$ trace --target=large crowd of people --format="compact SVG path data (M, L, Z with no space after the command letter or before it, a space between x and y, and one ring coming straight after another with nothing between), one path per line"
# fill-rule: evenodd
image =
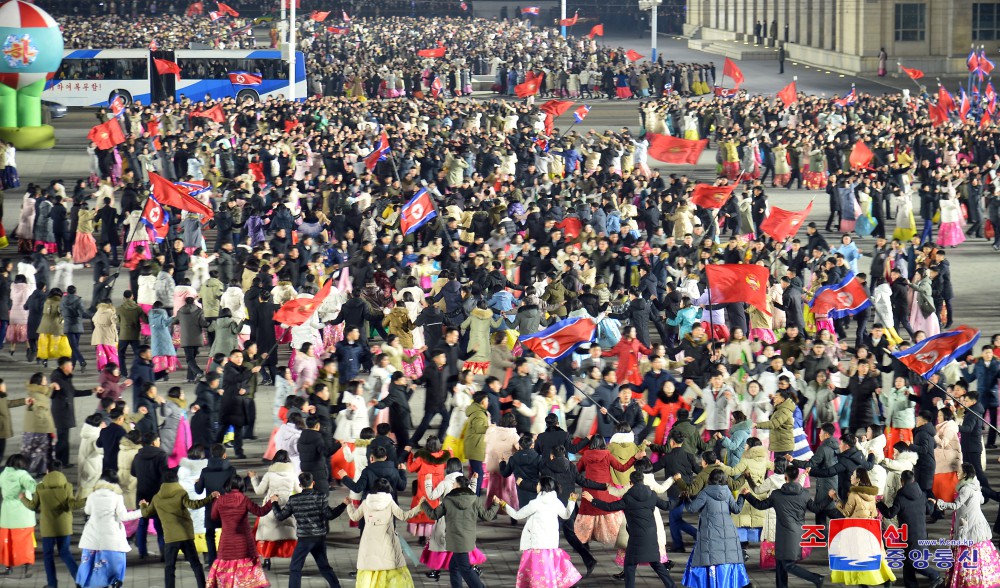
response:
M0 265L0 339L38 366L23 395L0 391L0 433L23 418L23 439L0 473L0 566L29 575L38 520L48 585L57 585L56 550L80 586L121 586L132 547L149 559L148 528L154 527L167 586L173 586L177 555L183 552L198 585L264 587L274 560L289 559L289 586L299 587L308 554L329 586L339 586L325 543L330 521L344 514L361 533L354 575L359 586L412 586L411 566L435 580L447 569L454 585L481 586L491 567L476 543L479 522L505 515L522 527L517 587L572 586L606 558L629 587L643 563L667 586L744 588L750 569L775 569L777 586L787 586L789 572L821 588L825 578L800 566L802 525L846 517L908 525L907 549L922 549L927 523L955 511L949 588L990 588L1000 583L1000 560L981 503L1000 496L985 474L986 452L996 450L1000 335L924 381L893 355L956 324L964 311L952 288L949 249L960 246L992 254L982 237L1000 222L1000 181L995 128L959 121L931 124L926 96L859 94L851 106L802 93L792 108L761 96L691 99L714 84L712 66L665 63L634 65L587 41L564 44L551 29L424 19L361 22L355 30L370 51L345 58L342 35L306 36L311 64L346 76L300 102L177 101L128 105L120 117L101 111L99 121L120 121L127 141L107 150L91 144L91 176L74 184L30 178L12 239L23 258ZM558 81L541 89L550 96L636 97L638 131L565 129L548 121L539 100L445 100L465 93L461 72L436 100L433 81L450 68L481 67L495 75L500 94L532 72ZM648 133L711 141L719 183L739 186L719 210L697 206L690 177L651 169ZM829 193L829 218L784 241L767 236L768 192L794 186ZM709 300L706 269L718 263L766 266L767 308ZM580 316L598 324L595 340L549 365L518 341L564 319ZM183 185L214 214L173 209L162 235L146 206L155 174ZM873 307L839 319L812 310L809 300L854 273ZM400 231L402 205L423 189L438 214L413 232ZM878 570L831 573L832 583L873 586L896 580L886 551ZM410 54L439 40L456 50L442 70ZM909 588L920 572L939 588L947 579L903 554L902 575ZM71 552L73 511L86 513L79 564ZM860 138L874 154L863 170L851 164L850 152ZM73 398L94 395L98 409L78 423ZM72 376L94 366L99 386L77 390ZM238 471L229 458L267 464L267 472ZM264 455L248 454L246 440L269 438ZM93 276L92 292L80 292L73 275ZM390 145L384 158L370 158L384 132ZM749 562L749 545L760 545L760 561ZM583 560L579 571L561 541ZM94 356L80 346L89 332Z

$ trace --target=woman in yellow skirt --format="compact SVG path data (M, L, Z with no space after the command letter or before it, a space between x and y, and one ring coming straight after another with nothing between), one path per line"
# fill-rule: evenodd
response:
M68 357L72 355L72 351L63 330L63 319L60 306L63 293L59 288L53 288L48 295L44 304L42 316L38 331L38 346L37 359L42 360L43 365L47 368L49 359L57 359L61 357Z
M474 384L474 376L471 370L466 369L461 372L458 383L447 403L451 410L443 446L444 450L449 451L453 456L465 462L464 449L464 431L467 417L465 410L472 402L472 398L476 391Z
M5 468L0 474L0 494L2 494L2 506L0 506L0 563L4 568L0 573L0 577L10 575L15 567L23 566L23 578L31 576L31 566L35 561L35 549L34 530L36 522L34 512L22 504L19 497L23 494L29 497L35 492L36 482L28 472L26 459L20 454L14 454L7 459Z
M389 482L384 479L378 479L369 495L356 509L353 504L347 504L347 511L351 520L357 521L364 517L366 523L361 536L358 553L356 587L361 588L413 588L414 584L403 555L399 540L395 530L395 520L408 520L420 512L420 506L426 498L422 498L414 508L404 512L393 499Z

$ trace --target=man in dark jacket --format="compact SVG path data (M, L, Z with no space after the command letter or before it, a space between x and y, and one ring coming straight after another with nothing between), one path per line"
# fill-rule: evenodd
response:
M70 432L76 426L74 406L75 398L103 392L103 388L99 386L91 390L76 390L73 381L73 361L66 356L58 359L58 367L51 373L50 380L53 390L51 396L51 413L56 429L56 440L54 450L54 457L63 463L65 467L71 467L69 450Z
M219 442L211 446L211 454L195 485L195 492L200 493L224 492L224 486L233 476L237 475L237 470L228 460L225 446ZM206 536L215 537L216 530L220 528L220 522L214 519L209 509L205 514L205 520ZM208 542L208 551L206 555L206 564L210 567L216 558L216 545L214 540Z
M984 410L982 405L979 401L979 394L975 391L967 391L960 399L961 403L965 408L963 419L959 427L962 462L972 464L976 472L977 478L982 486L989 487L989 482L982 467Z
M38 340L39 336L38 331L42 319L45 301L47 296L47 285L41 281L36 284L36 290L30 294L23 306L28 313L27 326L27 332L28 344L26 352L26 358L28 362L36 361L38 348ZM67 467L65 463L63 467Z
M342 305L340 312L331 324L337 324L344 323L345 340L348 332L353 328L358 328L360 345L367 348L367 321L373 321L373 324L381 325L383 318L381 311L375 312L361 297L361 287L352 291L352 297Z
M587 491L583 491L583 499L589 501L595 507L609 512L624 511L629 537L625 552L624 571L625 586L634 587L637 564L648 564L657 575L665 587L674 588L676 583L670 578L668 569L660 560L660 555L657 544L657 519L653 516L656 507L667 511L671 505L657 496L644 482L644 473L635 470L630 476L631 487L620 500L609 502L596 499Z
M633 398L633 388L631 384L623 384L619 389L618 397L608 409L608 414L616 420L619 424L623 423L628 425L634 436L636 445L641 443L649 433L649 428L646 424L645 413L640 405Z
M333 508L329 506L327 493L316 489L312 474L303 471L299 476L299 484L303 488L302 492L290 496L284 507L276 507L274 511L276 520L282 521L294 515L296 526L297 543L292 555L289 570L289 588L300 588L303 567L307 555L312 555L320 574L327 581L329 588L339 588L340 584L328 560L325 541L328 530L328 523L341 515L350 501L349 497L345 497L342 503Z
M321 432L319 419L314 416L306 418L305 428L302 432L297 443L297 448L299 452L301 470L312 474L317 490L325 493L329 493L330 465L330 457L336 451L329 440L329 436Z
M539 470L540 478L545 476L553 478L556 482L557 488L556 492L561 502L567 504L576 486L579 485L584 488L600 490L607 490L607 484L594 482L586 478L567 457L567 449L561 445L555 445L550 454L543 454ZM575 532L575 518L577 513L575 511L569 519L560 519L563 535L572 548L580 555L584 562L587 572L584 577L591 575L598 562L589 549L580 541Z
M534 447L535 451L541 456L543 462L549 460L554 448L560 446L564 448L567 454L571 452L572 443L568 432L559 427L559 418L555 413L550 413L545 416L544 422L546 426L546 430L535 437Z
M676 425L669 435L668 448L652 447L653 450L661 454L652 471L663 470L669 478L673 478L679 474L683 482L692 483L696 474L702 470L701 465L693 453L688 451L685 447L685 436L683 432L676 430ZM683 520L684 503L681 499L681 490L679 485L675 484L667 491L671 501L671 507L669 511L669 526L672 542L671 552L684 553L683 533L697 538L697 529Z
M867 459L856 447L856 437L849 433L842 433L839 446L840 451L837 455L837 461L831 468L818 468L811 471L811 475L819 478L838 476L838 494L842 500L846 501L851 485L851 477L856 470L863 469L870 471L875 466L874 455L870 454Z
M412 426L411 410L409 404L409 398L414 389L414 385L407 385L404 373L398 370L392 374L387 396L381 401L373 400L368 404L376 409L389 411L389 425L400 448L410 446L409 431Z
M67 287L66 292L60 303L60 310L64 323L64 331L68 339L72 352L72 358L74 365L79 364L81 373L85 373L86 363L85 359L79 348L81 338L84 332L84 319L91 318L92 314L85 309L81 298L76 295L77 290L76 286L71 284Z
M676 387L680 387L678 382L664 369L665 365L665 360L661 357L655 356L651 358L651 369L644 375L641 383L633 392L640 394L645 393L648 406L654 406L657 401L657 396L662 390L666 381L673 381Z
M857 366L857 372L849 379L846 387L835 389L836 393L842 395L850 395L852 399L849 422L849 432L853 432L859 429L865 429L874 422L874 414L873 407L875 395L881 386L881 378L872 376L868 362L859 362ZM846 493L842 495L842 499L846 500Z
M246 386L250 379L262 369L259 365L248 369L243 365L244 356L242 351L235 349L230 353L229 360L224 368L222 381L223 395L220 405L221 417L221 424L218 442L231 425L234 430L233 448L237 459L246 459L243 450L243 430L245 423L245 414L243 397L246 393Z
M581 407L596 406L598 411L597 420L597 434L608 440L614 433L614 422L607 415L618 395L617 374L615 368L607 367L602 372L602 381L595 389L591 399L582 396L578 397Z
M839 443L834 437L837 428L831 423L824 423L821 427L819 433L820 442L811 458L807 461L793 461L790 454L785 457L798 468L804 468L812 470L830 470L837 462L837 455L839 451ZM816 475L814 471L810 471L815 488L815 496L827 496L829 489L837 489L837 480L835 476L821 477ZM824 510L816 513L816 524L826 524L827 516Z
M934 476L936 468L935 452L936 444L935 440L936 430L932 422L933 416L928 410L921 410L916 417L916 427L913 433L913 442L910 449L918 455L918 461L914 468L915 480L928 498L934 498L932 489Z
M505 396L510 398L516 408L521 405L528 407L532 406L532 397L533 385L530 375L530 368L526 358L521 357L515 360L511 377L505 390ZM517 423L517 430L519 434L530 433L531 425L531 417L515 411L515 416Z
M519 440L519 450L512 455L508 461L501 460L499 464L500 474L505 477L514 477L519 504L526 504L537 497L537 488L539 477L539 467L542 460L541 456L532 448L533 440L531 434L522 434Z
M167 454L160 447L160 438L154 434L147 434L142 437L142 446L137 453L132 463L130 473L137 480L136 495L136 500L150 502L159 491L164 481L164 476L168 469ZM140 518L136 539L136 546L139 552L140 559L145 559L148 555L146 541L149 518ZM164 533L159 517L153 515L152 520L157 533L157 540L161 556L164 554Z
M776 588L787 588L789 573L813 584L818 588L822 588L824 578L797 565L802 558L800 542L807 509L815 513L820 510L810 497L810 493L798 483L799 469L792 465L785 469L785 484L762 501L750 494L750 487L744 486L741 493L746 501L760 511L774 508L776 521L775 538Z
M362 494L363 500L371 493L378 479L385 479L390 483L394 501L397 493L406 489L406 467L404 463L396 466L395 462L388 460L388 454L383 447L376 447L369 457L369 464L363 471L357 482L353 481L344 470L340 470L337 475L341 477L341 481L350 491Z
M426 367L421 379L425 386L425 402L424 415L409 444L418 445L434 416L441 415L441 420L438 432L439 438L444 439L450 413L446 406L449 387L449 379L453 375L447 366L446 353L440 349L432 351L430 366Z
M363 362L367 361L367 346L361 332L357 327L349 325L345 327L343 340L337 343L334 355L338 362L339 384L344 385L356 378L360 372Z
M976 361L970 353L966 360L968 367L963 371L967 380L971 382L975 382L980 401L984 409L984 413L994 426L998 426L998 407L1000 407L1000 397L998 397L998 382L1000 382L1000 362L994 355L991 344L982 345L982 356ZM988 433L987 448L996 449L997 432L992 427Z
M914 471L905 470L900 475L901 485L891 506L887 506L883 501L876 501L876 508L886 518L898 518L899 526L907 528L907 554L912 550L921 550L927 537L926 524L926 511L927 497L915 481ZM917 572L910 557L904 557L903 562L903 570L904 588L919 588L916 576ZM932 565L918 571L932 580L931 588L939 588L945 581Z
M155 382L155 373L153 369L151 348L147 345L143 345L136 348L136 357L133 363L131 371L132 389L133 393L132 406L137 407L144 392L146 384Z

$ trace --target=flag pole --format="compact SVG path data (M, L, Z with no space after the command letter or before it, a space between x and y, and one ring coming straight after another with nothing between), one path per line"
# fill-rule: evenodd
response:
M597 400L589 394L580 389L571 378L567 376L553 364L550 365L554 372L561 376L564 380L568 381L573 388L589 400L596 406L600 408L603 408ZM604 416L613 421L616 426L620 421L610 414L609 410Z
M912 78L909 74L906 74L917 87L918 91L922 90L922 87L917 80ZM901 62L897 61L897 66L901 68L902 66Z

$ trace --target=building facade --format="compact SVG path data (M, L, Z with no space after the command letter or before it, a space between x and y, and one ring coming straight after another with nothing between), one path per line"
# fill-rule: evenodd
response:
M877 71L879 51L884 48L888 56L888 70L895 71L897 61L923 70L929 74L960 74L966 71L965 60L972 46L984 46L988 55L995 55L1000 47L1000 2L965 0L689 0L685 34L723 41L753 41L756 22L761 21L765 37L784 41L789 59L845 73L873 73Z

